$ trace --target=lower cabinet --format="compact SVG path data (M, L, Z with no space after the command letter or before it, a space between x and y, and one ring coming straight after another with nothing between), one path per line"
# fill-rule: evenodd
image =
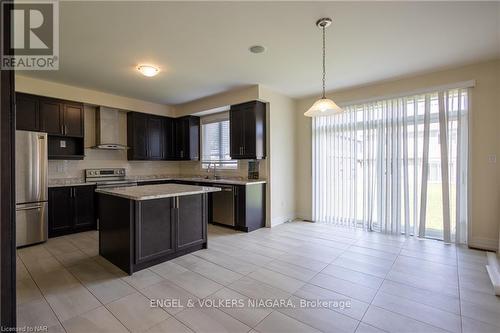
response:
M234 217L234 229L246 232L248 232L265 227L266 217L266 183L258 183L260 184L242 185L232 185L233 189ZM152 180L138 182L139 186L145 185L164 184L172 183L189 185L214 187L223 186L227 186L227 184L219 184L211 182L184 180ZM213 194L208 194L208 222L223 225L214 222L212 216ZM193 205L191 210L187 209L184 214L189 214L193 212L197 212L198 207L194 207L194 203L181 204L181 207L189 207ZM199 235L199 230L189 230L190 234L195 235ZM190 228L189 224L184 227ZM189 243L188 238L185 243ZM182 239L179 240L182 244Z
M149 200L141 202L136 205L136 231L135 235L136 249L136 255L135 260L136 264L143 263L161 256L175 252L175 225L174 221L177 219L174 207L175 198Z
M135 254L134 263L131 271L139 270L159 262L164 261L183 254L188 253L206 246L207 238L207 194L198 194L171 198L136 201L134 214L135 242Z
M48 200L49 210L49 222L48 220L49 237L55 237L72 233L96 229L95 200L94 192L95 186L86 185L80 186L53 187L49 188L49 196Z
M130 274L160 263L207 247L207 193L177 197L145 200L138 201L101 193L97 193L99 225L99 254L124 271Z
M207 215L206 205L207 203L206 196L198 195L186 196L178 197L176 205L177 209L177 218L176 222L178 225L176 229L176 233L177 237L176 241L177 249L182 250L188 247L202 244L206 242L207 232L206 228L207 226ZM200 212L202 218L206 223L200 223Z
M250 185L234 185L235 219L235 229L248 232L265 227L266 211L266 207L265 184L254 184Z

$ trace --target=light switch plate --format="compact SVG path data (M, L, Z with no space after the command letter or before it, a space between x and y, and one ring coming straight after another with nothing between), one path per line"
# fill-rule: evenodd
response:
M60 140L60 148L66 148L66 141L64 140Z
M489 155L488 158L489 163L493 163L492 164L496 163L497 160L496 155L492 154L493 155Z

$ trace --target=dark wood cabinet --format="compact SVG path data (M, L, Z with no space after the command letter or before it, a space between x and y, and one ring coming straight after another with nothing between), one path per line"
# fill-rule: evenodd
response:
M90 186L85 185L81 186L77 186L55 187L49 188L49 237L54 237L77 232L96 229L95 200L94 192L95 186Z
M148 150L149 160L164 160L166 155L165 148L166 135L165 130L165 123L162 117L149 116L147 126Z
M175 119L175 134L176 160L199 160L200 140L200 118L193 116L186 116Z
M233 186L234 192L235 228L242 231L248 232L265 227L266 213L266 205L265 184L254 184L252 185L237 185Z
M176 232L177 236L176 243L177 250L182 250L186 248L205 243L207 238L207 233L206 229L207 223L200 223L200 216L204 219L206 219L206 200L205 196L199 195L193 195L191 196L187 196L177 197L177 201L176 205L177 211L177 216L176 223L177 223Z
M38 98L28 94L16 93L16 130L39 131L40 129L39 104Z
M46 132L50 135L84 138L84 107L82 103L29 94L16 92L16 99L17 129Z
M266 104L259 101L252 101L236 105L232 105L230 109L230 153L232 159L262 159L266 158Z
M242 185L232 185L233 200L234 206L234 219L235 223L234 228L241 231L248 232L265 227L266 219L266 183L258 183L260 184ZM182 247L182 244L196 243L201 241L206 233L206 230L200 230L197 226L191 224L192 219L188 214L196 214L200 209L200 202L183 202L183 200L191 200L189 195L188 197L182 197L179 205L179 213L183 222L183 226L179 226L177 243ZM198 186L217 187L227 187L229 184L219 184L212 182L195 181L174 179L168 180L147 180L138 182L138 186L161 184L181 184ZM206 206L208 214L207 219L212 223L216 223L212 218L212 201L217 199L213 192L208 195Z
M127 115L127 143L129 147L128 154L128 160L165 160L167 155L166 146L166 141L167 137L165 117L158 116L135 112L129 112Z
M84 109L83 104L77 103L72 103L65 102L63 105L63 131L65 136L78 137L84 137Z
M178 118L172 118L153 115L136 112L129 112L127 115L127 143L129 147L128 156L128 160L199 160L199 140L200 122L199 117L190 116Z
M16 92L16 128L20 130L38 131L48 133L48 159L84 159L84 107L82 103Z
M136 223L135 238L136 249L135 254L135 264L141 264L162 256L175 252L175 225L176 214L173 203L177 198L170 198L166 199L161 199L145 201L136 206L136 220L140 223Z
M62 104L55 100L42 98L40 101L40 127L41 131L46 132L50 135L58 135L63 136L64 134L63 113L62 110Z
M73 208L73 199L72 195L73 191L73 187L58 187L56 188L49 188L49 195L48 200L49 212L48 216L49 222L49 238L71 233L72 231L74 219Z
M99 217L100 230L99 241L99 254L129 274L191 252L207 247L207 193L176 197L136 201L102 193L98 193Z
M175 131L176 121L174 118L164 117L165 139L165 148L164 146L165 152L165 159L168 160L176 160L176 142L175 137L176 133Z
M74 215L75 219L74 226L75 230L78 231L82 229L95 229L96 225L95 202L95 192L94 194L95 186L74 186L73 189L73 197Z
M134 112L128 112L127 115L127 144L129 148L127 152L128 160L148 160L149 156L148 149L148 142L149 142L147 134L148 122L148 115L142 113Z

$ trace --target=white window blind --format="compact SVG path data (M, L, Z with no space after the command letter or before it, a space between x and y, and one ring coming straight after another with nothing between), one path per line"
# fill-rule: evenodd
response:
M205 117L201 119L202 143L202 167L207 168L210 164L215 165L219 168L229 168L233 169L237 167L237 161L231 160L230 153L230 136L229 116L227 112L219 114Z
M468 88L459 88L345 106L343 114L313 118L313 220L359 227L382 232L435 238L462 243L466 242L467 221L468 129Z

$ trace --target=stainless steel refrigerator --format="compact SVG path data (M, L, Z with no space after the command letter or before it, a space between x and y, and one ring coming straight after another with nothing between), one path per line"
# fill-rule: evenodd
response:
M47 240L48 232L48 188L47 179L48 167L47 144L47 134L45 133L18 130L16 133L16 236L16 244L18 247L43 242Z

